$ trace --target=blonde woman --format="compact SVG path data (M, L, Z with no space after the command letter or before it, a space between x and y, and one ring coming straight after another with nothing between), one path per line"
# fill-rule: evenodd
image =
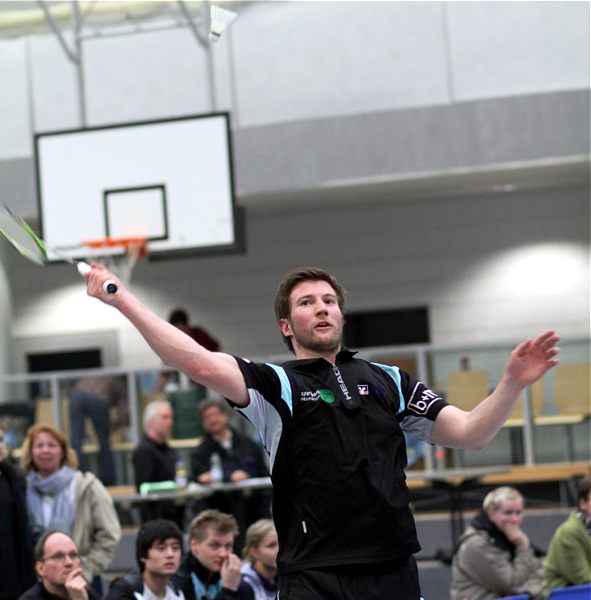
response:
M261 519L252 524L246 531L243 558L247 561L243 566L240 586L238 591L240 600L272 600L276 598L277 592L277 568L278 538L272 519Z
M90 472L82 473L77 467L77 458L62 432L49 425L37 424L29 429L23 445L22 465L27 474L27 505L31 527L35 540L46 530L57 529L71 536L80 552L81 566L87 581L100 574L111 561L121 536L121 527L111 497L101 482Z
M521 528L524 503L522 495L513 487L503 486L492 491L485 497L481 510L474 518L460 539L460 543L454 554L452 566L451 600L494 600L501 597L527 593L533 599L541 598L543 583L542 559L539 554L531 545L528 537Z

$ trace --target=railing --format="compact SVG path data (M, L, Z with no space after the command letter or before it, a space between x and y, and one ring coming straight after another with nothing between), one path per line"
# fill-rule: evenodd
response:
M150 390L143 389L142 381L148 375L154 380L163 369L161 365L141 368L108 368L81 370L56 371L43 373L0 375L0 390L4 396L0 401L0 418L2 410L2 402L19 402L31 404L42 397L51 399L52 422L60 429L64 429L64 416L62 406L62 399L73 382L84 377L109 376L121 376L126 379L130 421L126 433L125 450L136 445L141 437L141 408ZM441 394L446 395L448 373L463 368L482 369L488 372L490 388L496 383L508 358L508 354L517 342L511 341L502 343L473 345L450 345L446 346L422 345L364 348L357 355L372 361L398 364ZM535 464L533 436L534 422L532 417L530 389L522 397L522 449L525 465ZM589 363L590 340L586 337L561 340L561 363ZM425 444L424 458L426 471L446 467L442 453ZM546 405L553 396L553 376L552 371L545 378L543 389ZM280 362L291 359L292 355L280 355L272 357L253 358L262 362ZM180 379L180 389L190 388L190 382L183 375ZM31 389L33 383L42 391L34 393ZM589 388L583 391L589 397Z

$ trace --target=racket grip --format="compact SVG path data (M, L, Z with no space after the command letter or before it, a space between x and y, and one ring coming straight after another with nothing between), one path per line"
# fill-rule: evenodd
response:
M103 289L107 294L112 295L116 294L118 291L118 287L114 280L106 280L103 284Z

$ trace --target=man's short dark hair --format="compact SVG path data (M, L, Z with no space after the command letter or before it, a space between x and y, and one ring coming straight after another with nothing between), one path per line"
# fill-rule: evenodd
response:
M136 561L141 572L145 570L145 564L141 559L147 559L149 550L155 542L163 542L168 539L172 538L178 541L182 549L183 543L183 535L177 524L172 521L164 519L156 519L145 522L141 527L137 534L136 541Z
M290 317L290 295L294 287L300 283L306 281L326 281L334 289L341 312L344 314L345 296L345 290L333 275L322 269L315 267L306 267L299 267L286 274L280 284L275 297L274 305L274 309L277 322ZM283 336L284 342L292 353L294 351L292 338Z
M179 324L189 326L189 320L188 313L183 309L178 308L173 310L170 315L168 320L170 324L177 325Z
M580 501L586 501L588 497L591 490L591 477L585 477L579 481L577 485L577 509Z
M237 521L233 515L221 512L215 509L209 509L201 512L192 520L189 526L189 539L201 542L207 537L209 528L216 533L221 535L229 533L236 537L239 531Z
M36 562L44 560L45 546L46 542L49 537L57 533L62 534L72 539L70 535L61 530L57 529L52 529L44 532L37 541L34 548L34 561Z
M205 398L200 401L197 409L199 421L201 422L203 413L210 408L215 407L219 409L221 413L229 414L225 401L215 398Z

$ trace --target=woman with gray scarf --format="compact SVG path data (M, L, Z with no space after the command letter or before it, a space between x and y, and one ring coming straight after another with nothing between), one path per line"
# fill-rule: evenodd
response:
M79 549L82 569L88 582L101 573L112 559L121 535L121 528L111 497L101 482L91 472L83 473L77 469L77 457L64 436L60 431L49 425L39 424L29 428L23 447L22 466L27 473L27 504L34 540L47 530L58 529L72 537Z

